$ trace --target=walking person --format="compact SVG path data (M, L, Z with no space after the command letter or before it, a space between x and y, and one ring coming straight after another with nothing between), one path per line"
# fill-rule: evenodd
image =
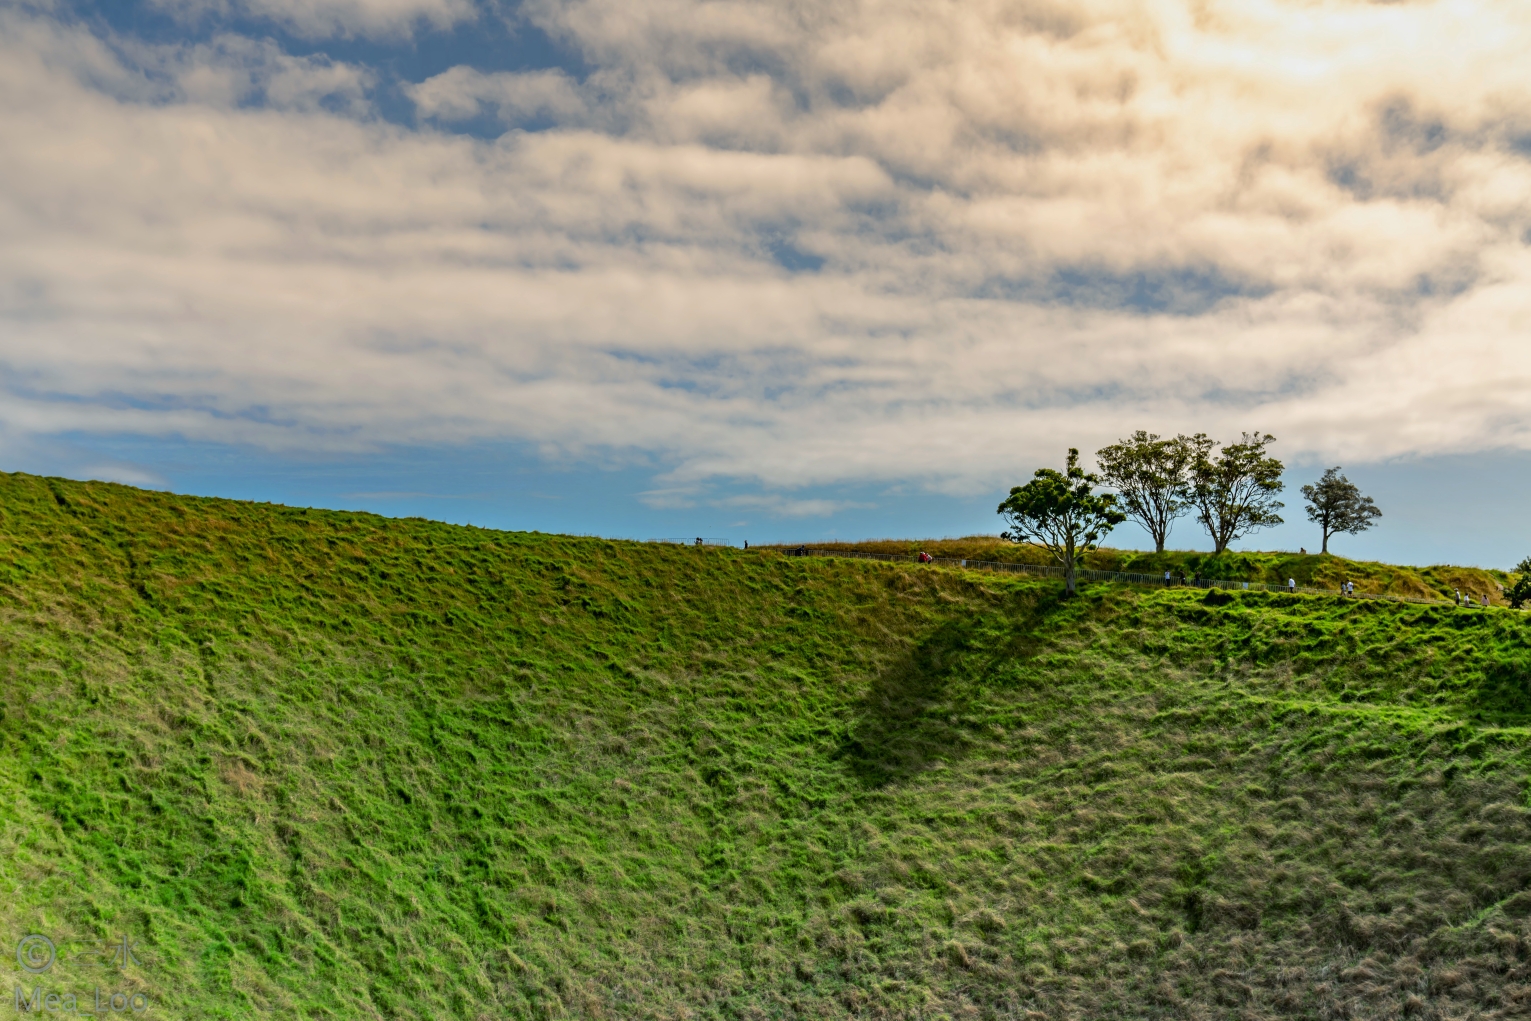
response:
M1289 577L1287 585L1289 590L1289 594L1295 594L1296 583L1294 578Z
M1163 579L1165 587L1170 587L1172 583L1172 574L1170 569L1166 568Z

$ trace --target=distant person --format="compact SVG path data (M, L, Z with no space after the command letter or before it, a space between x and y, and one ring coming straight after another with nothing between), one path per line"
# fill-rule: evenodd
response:
M749 546L748 540L745 540L743 545L743 549L748 550Z
M1289 578L1287 585L1289 590L1289 594L1295 594L1296 583L1294 578Z
M1481 597L1482 607L1487 608L1490 604L1490 599L1488 594L1484 593Z
M1300 547L1300 554L1302 555L1306 555L1306 551L1307 552L1305 548Z
M1164 578L1163 578L1165 587L1170 587L1172 583L1172 574L1170 569L1166 569L1164 573Z

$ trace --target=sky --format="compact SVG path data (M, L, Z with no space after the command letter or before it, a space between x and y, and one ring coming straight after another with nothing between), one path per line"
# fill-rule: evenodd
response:
M1402 562L1513 565L1531 542L1531 60L1531 6L1520 0L814 0L0 0L0 470L103 479L184 492L432 517L496 527L645 538L703 536L755 542L996 532L998 499L1073 446L1089 452L1131 432L1271 433L1287 466L1286 525L1246 538L1243 548L1316 548L1297 487L1339 464L1385 511L1374 531L1336 541L1337 552ZM1171 546L1211 545L1186 519ZM1146 541L1128 525L1114 543Z

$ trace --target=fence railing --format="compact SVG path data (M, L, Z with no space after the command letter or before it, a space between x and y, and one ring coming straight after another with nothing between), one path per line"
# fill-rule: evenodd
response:
M692 546L708 546L712 547L723 546L731 547L735 545L733 540L725 538L691 537L683 538L653 538L646 541L654 543L674 544Z
M1244 591L1266 591L1336 596L1344 594L1337 589L1285 585L1221 579L1197 578L1181 580L1174 577L1167 583L1162 575L1081 569L1075 572L1078 581L1116 582L1151 587L1177 587L1214 588ZM927 563L938 565L1024 574L1062 579L1066 574L1062 566L933 557ZM773 546L778 551L787 555L839 557L910 563L918 563L918 554L883 554L858 551L817 549L804 546L791 547ZM1363 593L1357 592L1352 598L1358 598L1424 604L1456 605L1453 600L1445 599Z

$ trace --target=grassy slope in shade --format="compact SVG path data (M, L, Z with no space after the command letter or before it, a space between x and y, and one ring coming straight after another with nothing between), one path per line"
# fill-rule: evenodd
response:
M1105 548L1090 552L1083 559L1085 567L1098 570L1140 573L1158 577L1166 569L1209 578L1259 582L1282 587L1290 577L1300 585L1338 590L1341 581L1352 581L1359 593L1408 597L1454 599L1454 591L1469 593L1476 599L1487 594L1494 605L1504 605L1503 589L1514 577L1506 571L1440 565L1420 568L1346 559L1339 556L1296 553L1231 551L1216 557L1208 553L1181 551L1151 552ZM937 557L1034 564L1056 564L1048 553L1037 546L1012 544L989 535L925 540L870 540L811 544L814 548L912 556L923 550Z
M940 569L528 535L142 492L117 486L0 475L0 827L5 929L52 935L62 958L46 976L6 975L30 989L146 991L152 1016L175 1018L833 1017L1010 1018L1519 1017L1531 1007L1531 822L1526 811L1531 655L1525 616L1507 611L1099 586L1064 604L1054 583ZM88 952L126 932L143 960L121 976Z

